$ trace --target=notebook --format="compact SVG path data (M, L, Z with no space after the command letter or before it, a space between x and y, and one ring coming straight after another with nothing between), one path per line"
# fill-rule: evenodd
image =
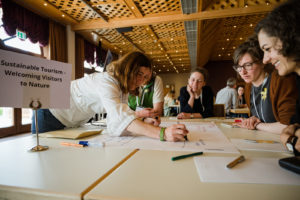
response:
M83 128L79 127L81 128L71 128L54 131L47 132L39 134L40 137L53 138L58 138L73 139L77 139L90 136L92 135L96 135L101 133L103 129L91 129Z

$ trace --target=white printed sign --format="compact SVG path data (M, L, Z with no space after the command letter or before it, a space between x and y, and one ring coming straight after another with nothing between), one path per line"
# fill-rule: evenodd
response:
M13 52L2 50L0 48L0 107L29 108L32 101L40 101L42 108L69 108L70 100L70 91L71 71L72 69L71 64L48 60L36 57Z

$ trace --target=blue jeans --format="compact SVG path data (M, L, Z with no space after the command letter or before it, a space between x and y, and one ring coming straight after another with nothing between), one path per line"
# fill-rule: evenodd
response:
M53 116L49 110L50 109L40 109L38 110L37 111L38 123L38 127L39 133L47 132L49 131L53 131L57 130L64 129L65 126L57 119ZM33 113L32 119L32 123L31 130L34 135L36 133L35 118L35 110Z

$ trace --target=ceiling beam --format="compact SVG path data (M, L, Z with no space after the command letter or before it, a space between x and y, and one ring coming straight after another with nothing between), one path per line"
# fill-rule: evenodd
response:
M137 18L142 18L143 16L142 14L136 5L133 0L123 0L123 4L125 4L128 8L135 16Z
M233 8L221 10L208 11L204 11L196 13L188 14L179 14L167 15L163 17L156 16L154 17L148 17L128 19L120 20L121 19L111 20L108 22L104 22L101 20L97 19L86 22L82 22L78 24L72 26L73 31L83 30L96 29L109 28L113 28L133 26L139 26L150 25L160 23L166 23L182 21L202 20L222 18L231 17L251 15L265 13L269 12L275 7L270 5L266 5L264 6L252 6L245 8Z
M95 9L85 0L80 0L90 9L98 16L103 20L106 22L108 22L107 19L103 18L105 17L101 15L103 14L99 12Z

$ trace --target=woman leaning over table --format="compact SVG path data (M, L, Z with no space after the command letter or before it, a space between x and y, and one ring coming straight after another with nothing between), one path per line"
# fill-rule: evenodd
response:
M176 117L179 119L203 118L214 116L213 115L213 93L210 87L205 86L208 76L206 69L202 68L198 68L191 72L188 82L187 86L181 88L180 93L180 105L181 113Z
M265 66L262 62L263 57L263 53L259 46L256 34L254 35L236 49L234 53L234 68L246 83L245 88L245 100L251 112L251 117L247 119L243 119L242 122L237 124L239 127L250 129L256 129L269 132L278 133L278 134L289 124L290 118L295 112L295 108L297 95L295 84L295 76L282 77L275 71L268 73Z
M266 18L259 22L255 30L258 35L259 44L264 53L263 63L272 63L278 71L279 75L284 76L288 74L295 73L296 75L298 94L300 94L300 0L291 0L293 1L288 1L272 11ZM298 139L300 136L300 107L299 96L298 98L296 108L296 114L291 119L291 124L281 132L281 141L285 144L288 142L292 144L292 149L288 149L294 151L295 155L300 155L300 140Z
M38 124L40 132L44 132L62 129L66 127L75 127L85 123L97 113L104 110L107 112L107 122L109 135L120 136L130 133L140 135L144 135L153 138L170 141L183 141L185 136L188 132L183 124L178 124L165 128L158 127L159 122L155 119L150 119L148 124L137 118L134 111L131 110L128 105L128 93L135 94L138 92L138 88L148 80L151 75L152 66L150 61L146 56L139 52L132 52L127 54L117 61L111 63L108 67L107 72L101 73L94 73L88 76L75 80L71 82L71 86L70 109L42 109L38 110ZM33 119L32 128L32 132L35 133L35 124ZM155 126L149 123L153 123L157 126Z

